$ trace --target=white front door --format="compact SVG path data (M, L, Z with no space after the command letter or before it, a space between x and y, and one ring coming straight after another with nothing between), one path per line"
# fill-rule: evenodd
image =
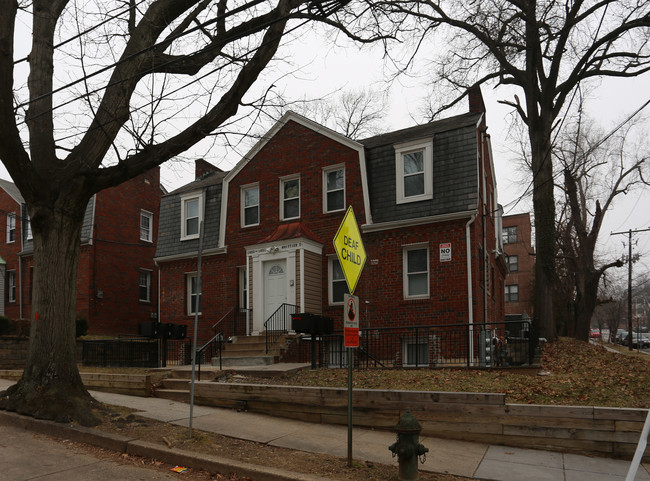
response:
M286 259L280 259L264 262L264 284L263 288L264 304L264 314L262 323L266 321L281 305L287 301L286 264ZM265 328L262 325L257 329L261 331Z

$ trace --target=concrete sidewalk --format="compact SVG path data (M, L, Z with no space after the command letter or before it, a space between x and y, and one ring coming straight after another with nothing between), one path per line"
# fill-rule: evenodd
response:
M421 470L442 473L447 473L487 480L512 481L624 481L630 464L628 461L542 451L423 437L420 442L430 449L425 463L419 466ZM250 440L291 449L347 457L347 428L343 426L316 424L233 410L195 406L193 414L193 429L214 432L235 438ZM189 426L189 405L159 398L145 398L100 392L91 392L95 398L104 403L128 407L137 411L140 416L184 426ZM395 433L357 428L353 429L353 459L396 465L387 447L395 441ZM635 481L650 481L649 466L644 464L637 473ZM0 380L0 391L11 385L11 381Z

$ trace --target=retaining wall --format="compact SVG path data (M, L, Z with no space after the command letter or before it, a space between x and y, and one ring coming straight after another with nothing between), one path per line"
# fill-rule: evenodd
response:
M410 409L422 426L422 436L429 436L530 448L631 458L635 452L648 410L621 408L506 404L504 394L390 391L355 389L353 393L353 425L382 429L392 429L406 409ZM250 411L320 423L347 424L347 389L218 383L202 381L195 383L195 403L204 405L245 408ZM644 460L650 461L650 446L645 451Z

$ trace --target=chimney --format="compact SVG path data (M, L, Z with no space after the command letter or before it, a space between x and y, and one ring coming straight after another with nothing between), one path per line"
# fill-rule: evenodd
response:
M195 180L200 179L208 173L217 172L222 172L221 169L211 164L203 159L195 159Z
M485 113L486 110L482 95L480 88L480 85L476 84L468 89L469 109L469 113Z

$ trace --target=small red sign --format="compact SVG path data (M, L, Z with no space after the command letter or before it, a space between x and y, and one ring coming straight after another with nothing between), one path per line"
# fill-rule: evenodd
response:
M359 328L344 328L344 346L346 347L353 348L351 347L358 348L359 346Z

